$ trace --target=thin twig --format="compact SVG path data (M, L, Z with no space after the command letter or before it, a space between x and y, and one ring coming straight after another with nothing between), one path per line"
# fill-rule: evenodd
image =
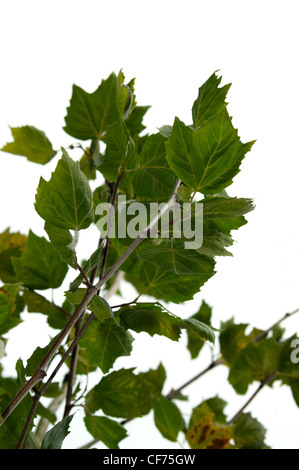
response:
M234 423L241 415L245 409L253 400L262 389L267 385L274 380L277 374L277 370L267 376L260 384L257 389L253 394L246 402L242 407L227 423L227 425L230 425Z

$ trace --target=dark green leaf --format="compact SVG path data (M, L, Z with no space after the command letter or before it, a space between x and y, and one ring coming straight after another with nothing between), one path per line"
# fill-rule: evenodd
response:
M123 356L129 356L132 350L132 344L134 339L131 334L121 327L116 324L114 319L110 318L101 322L95 322L90 325L89 326L79 343L80 347L85 348L87 357L88 363L91 368L96 366L100 368L103 373L107 373L113 365L117 358Z
M72 160L64 149L62 149L63 156L59 161L55 170L48 182L41 177L37 191L35 206L37 212L45 221L57 227L68 230L75 230L86 229L93 221L94 215L92 193L87 179L83 172L80 170L79 163Z
M10 233L10 229L9 228L0 234L0 279L5 283L12 283L16 282L16 277L11 260L12 257L20 257L25 248L27 240L27 236L23 235L18 232L14 233Z
M245 335L245 331L249 324L238 324L228 323L226 327L221 330L219 340L220 341L221 353L226 362L231 366L234 362L240 350L244 348L248 344L252 341L249 336Z
M176 178L172 170L170 169L166 159L165 140L160 134L154 134L149 136L144 145L139 156L138 163L138 168L133 175L133 184L135 192L138 198L144 198L151 199L155 201L163 199L167 200L172 192Z
M268 448L264 441L266 433L265 429L256 419L252 417L250 413L243 413L236 421L234 425L233 439L234 439L237 448L242 449L263 449Z
M41 449L60 449L63 442L66 437L69 433L69 426L72 420L74 415L66 417L45 434L44 438L41 445Z
M179 432L181 428L182 422L182 416L180 411L174 403L162 396L154 399L154 419L156 426L164 438L165 438L171 441L176 441Z
M119 442L127 437L127 432L122 425L115 421L103 416L95 416L89 415L84 418L85 425L88 431L94 438L98 440L103 442L108 448L113 449L119 449Z
M181 326L182 327L189 328L193 331L192 332L199 336L200 339L211 342L213 345L215 342L215 335L213 329L209 326L202 322L197 320L196 318L191 318L183 320L182 320L177 324Z
M165 378L165 371L160 365L157 370L153 370L146 373L140 373L136 376L133 372L134 369L121 369L103 377L101 381L87 394L86 401L86 407L87 411L92 413L101 408L105 414L116 417L128 418L132 418L145 415L151 410L153 398L160 396Z
M221 112L226 105L225 99L231 84L228 84L220 88L219 86L221 82L221 77L218 78L214 72L209 78L199 89L198 96L193 105L192 110L193 124L195 129L199 126L204 122L212 118Z
M97 318L97 319L101 321L105 319L110 317L114 317L113 311L107 301L103 298L99 296L95 295L88 304L87 308L93 311ZM64 294L69 302L74 305L79 305L83 299L86 293L86 289L79 288L74 292L68 291Z
M23 295L23 297L29 313L40 313L46 315L48 323L52 328L61 329L64 327L68 319L68 312L59 307L42 296L33 291L25 289Z
M14 258L12 262L18 281L23 283L25 287L32 289L41 289L56 288L60 286L64 279L68 269L67 264L61 260L60 256L52 244L43 237L39 237L30 230L27 243L25 250L19 258Z
M213 276L215 263L213 259L204 255L200 254L195 250L185 249L181 243L173 243L172 240L164 240L157 245L149 241L144 242L137 252L140 259L144 262L140 274L140 280L145 287L143 292L148 294L153 295L166 301L171 301L177 303L192 299L194 296L208 279Z
M236 130L232 125L231 120L225 108L214 118L204 122L198 130L194 131L176 117L171 135L166 143L167 159L170 167L177 176L189 187L204 194L215 194L221 191L232 183L234 177L239 171L240 165L245 155L250 149L253 143L242 144L239 138Z
M138 304L122 307L117 313L120 318L121 324L126 328L131 329L137 332L145 331L152 336L156 334L165 336L172 340L178 340L180 336L180 328L176 325L177 321L176 317L172 316L160 305L153 303L136 303Z
M11 415L0 428L0 449L15 449L18 443L32 405L32 399L29 394L22 399L22 406L17 406ZM1 378L0 393L0 408L2 412L11 401L12 397L14 397L25 384L26 381L24 365L21 359L19 359L16 364L16 372L17 376L16 379L8 378ZM28 430L32 428L33 424L32 422Z
M128 142L129 137L128 132L122 120L120 120L115 123L109 128L105 137L106 148L103 160L98 169L103 174L105 178L112 182L116 181L120 173L125 166L126 160L127 158Z
M47 233L51 242L55 248L58 252L62 260L68 263L71 267L75 268L75 264L76 256L75 249L73 246L73 238L71 234L67 229L63 229L52 224L47 221L44 226L45 230Z
M0 289L0 335L7 333L11 329L18 325L21 321L17 305L17 298L20 288L20 284L4 284Z
M118 100L119 92L119 87L118 78L113 72L107 79L102 81L96 91L92 93L88 93L78 86L73 84L73 91L72 96L65 120L66 125L64 129L68 134L80 140L95 139L100 139L109 126L116 122L120 116L119 104ZM128 90L121 89L125 91L128 96Z
M132 137L133 137L137 134L141 133L145 128L145 127L142 123L143 117L150 107L151 106L136 106L133 110L129 117L126 120L126 126L128 130L129 130Z
M22 126L24 127L11 128L12 133L14 140L14 142L6 144L1 150L12 154L24 156L30 161L41 164L45 164L51 160L55 156L57 152L52 148L52 144L46 136L44 132L32 126Z
M246 394L249 385L254 381L262 381L269 375L278 370L278 365L282 347L272 338L268 339L265 339L259 342L251 342L244 348L240 350L232 367L230 370L229 381L238 394Z
M190 329L187 329L188 343L188 349L190 352L192 359L197 357L205 342L194 332ZM212 310L210 306L203 301L199 310L191 317L207 325L211 325L211 320Z

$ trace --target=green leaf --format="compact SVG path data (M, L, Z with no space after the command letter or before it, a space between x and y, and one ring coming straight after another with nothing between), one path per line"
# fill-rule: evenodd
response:
M11 329L18 325L22 321L19 315L20 313L18 309L17 301L18 295L20 288L20 284L4 284L0 289L0 335L7 333Z
M98 440L103 442L109 449L119 449L119 442L127 437L127 432L121 424L115 421L103 416L95 416L89 415L84 418L85 425L88 431L94 438Z
M238 394L246 394L249 385L254 381L262 381L270 374L278 370L278 365L282 347L275 339L271 338L269 339L265 339L259 342L251 342L244 348L240 350L233 365L230 370L229 377L229 381L230 383Z
M68 312L51 302L44 297L37 293L33 291L25 289L23 293L23 298L26 305L29 313L39 313L43 314L47 316L47 321L50 326L55 329L62 329L65 325L69 317Z
M183 320L178 323L181 327L189 328L193 331L192 332L199 336L200 339L211 342L213 345L215 342L215 335L213 329L209 326L202 322L197 320L196 318L191 318Z
M219 338L221 353L226 362L231 366L234 362L240 350L247 346L252 340L249 336L245 335L245 331L249 324L239 324L237 325L229 321L226 326L221 330Z
M20 257L25 248L27 240L27 236L23 235L18 232L14 233L10 233L10 229L9 228L0 234L0 279L5 283L12 283L16 282L16 275L14 271L13 266L11 261L12 257Z
M56 425L46 433L43 440L41 445L41 449L60 449L63 442L66 437L69 433L69 426L72 420L74 415L70 415L65 418Z
M89 367L100 367L103 373L107 373L111 368L118 357L125 356L129 356L132 350L132 344L134 340L131 334L121 327L116 324L114 319L110 318L102 321L101 323L95 322L91 323L79 343L80 347L85 349Z
M221 82L221 77L218 78L214 72L209 78L199 89L198 96L193 105L192 110L193 124L195 129L199 126L204 122L214 117L221 112L227 103L225 102L226 96L231 84L228 84L220 88L219 85Z
M201 350L204 344L204 342L195 332L188 328L187 333L188 339L188 343L187 347L190 352L192 359L196 358ZM210 306L206 303L202 301L201 307L191 318L195 319L207 325L211 325L211 320L212 310Z
M182 418L181 413L177 406L174 403L162 396L160 396L154 400L154 419L156 426L164 438L175 442L182 425Z
M146 127L142 124L143 118L145 114L151 106L135 106L135 107L132 112L126 120L126 126L128 130L129 130L132 137L142 132L145 128Z
M252 417L250 413L243 413L236 421L234 425L233 439L234 439L236 447L239 449L263 449L268 448L264 442L266 433L265 429L256 419Z
M177 319L168 312L160 305L153 303L136 303L138 304L123 307L119 310L117 312L120 318L121 324L127 329L135 330L138 333L144 331L153 336L156 334L165 336L170 339L177 341L180 336L180 330L176 323L177 323Z
M35 372L44 358L46 354L47 354L56 338L53 338L46 346L42 348L38 346L33 352L28 360L27 359L27 364L25 370L27 376L32 376Z
M136 376L133 372L134 368L128 369L121 369L103 377L99 383L87 394L85 406L89 414L101 408L106 415L128 419L145 415L151 410L153 398L160 396L165 378L165 371L161 365L157 370L153 370L146 373L140 373Z
M26 156L29 161L41 164L46 164L58 153L52 148L52 144L46 136L44 132L32 126L22 126L24 127L11 128L12 133L14 140L14 142L6 144L1 150L15 155Z
M60 256L51 243L47 241L44 237L39 237L30 230L27 243L25 250L19 258L13 258L12 263L18 280L23 283L25 287L32 289L41 289L56 288L60 286L64 279L68 269L67 264L61 260Z
M231 231L239 228L247 223L246 219L243 216L247 213L251 212L254 208L253 200L245 198L215 197L208 197L198 202L203 204L204 233L207 226L215 229L227 235L229 235Z
M99 296L95 295L88 304L87 308L93 311L97 318L97 319L101 321L107 318L112 317L114 320L114 315L112 310L110 306L107 301L103 298ZM79 288L74 292L68 291L64 294L69 302L74 305L79 305L83 299L86 293L86 289Z
M68 230L75 230L86 229L92 223L94 218L92 193L87 178L80 169L78 162L74 162L68 155L66 151L62 147L62 157L59 161L55 170L48 182L41 177L37 191L35 206L37 213L47 222L57 227Z
M174 242L171 240L163 240L157 245L146 240L138 250L138 256L142 261L147 263L149 262L153 263L166 271L177 274L193 274L198 275L205 274L210 275L211 269L211 260L203 255L198 254L195 250L184 248L183 244Z
M143 293L157 297L167 301L178 303L192 299L208 279L215 273L214 268L215 263L213 259L197 252L196 250L186 249L179 243L175 243L171 240L164 240L157 245L149 241L144 241L142 245L137 252L139 257L143 262L140 274L140 280L145 287Z
M88 93L78 86L73 84L73 91L70 105L67 109L67 114L64 120L66 124L64 128L65 132L74 137L81 140L96 139L101 139L105 131L107 131L108 127L117 121L120 117L119 100L119 87L118 78L113 72L107 79L102 81L96 91L92 93ZM128 90L122 89L128 97Z
M29 394L22 399L22 406L17 406L9 418L0 426L0 449L15 449L18 443L23 430L31 408L32 406L32 399ZM21 359L19 359L16 364L15 371L16 369L16 379L1 377L0 396L0 408L2 412L5 409L11 401L12 397L14 397L25 384L26 382L25 371L23 363ZM33 427L33 421L29 428L29 430Z
M171 135L166 143L167 159L170 167L177 176L189 187L204 194L208 194L212 195L218 193L231 184L235 175L239 172L240 165L245 155L250 149L254 142L242 144L227 112L225 107L222 112L212 119L203 123L198 130L194 131L177 118L175 119Z
M128 142L129 137L128 132L122 120L120 120L115 123L109 128L105 137L106 148L105 153L103 156L103 160L98 169L104 176L107 179L111 182L115 182L117 180L118 176L125 164L127 156Z
M133 174L133 184L135 192L138 198L145 198L155 200L168 199L173 189L176 178L173 172L170 168L166 159L165 140L162 135L158 133L148 137L142 149L138 159L138 168Z
M46 221L44 228L48 235L51 242L55 248L58 252L62 260L69 264L70 266L74 268L76 267L74 262L76 259L76 255L75 250L73 247L73 237L67 229L63 229L52 224Z
M210 275L184 274L177 274L158 267L155 263L144 263L141 268L136 287L140 293L149 295L170 302L179 303L193 299L194 295L199 292L201 287L214 273L213 269L214 263L210 261L210 268L212 273Z

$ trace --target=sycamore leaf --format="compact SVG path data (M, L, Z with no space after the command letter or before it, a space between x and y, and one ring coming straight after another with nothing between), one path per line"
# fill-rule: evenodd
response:
M133 184L135 192L138 198L145 198L155 200L168 199L174 186L176 178L173 172L170 168L166 159L165 139L159 134L153 134L147 138L139 156L138 163L138 168L133 173Z
M65 120L66 124L64 128L65 132L74 137L81 140L96 139L101 139L109 126L116 122L122 116L119 114L124 112L124 93L126 97L130 94L128 90L119 87L119 79L113 72L107 79L102 81L96 91L92 93L88 93L78 86L73 84L73 91L72 96ZM118 95L120 90L122 96Z
M226 362L231 366L234 362L240 350L247 346L252 340L249 336L245 335L245 331L249 324L235 324L232 322L228 322L221 330L219 338L221 353Z
M166 143L167 159L170 167L177 176L189 187L204 194L208 194L212 195L218 193L231 184L234 177L240 171L239 167L245 155L250 149L253 143L252 141L246 144L241 143L236 130L233 126L225 107L216 117L204 122L196 132L177 118L175 119L171 135Z
M97 410L102 409L105 414L111 416L131 419L132 418L142 416L148 413L152 407L154 398L160 396L165 379L165 373L164 368L160 365L157 370L151 370L145 373L134 374L132 369L121 369L103 377L99 383L91 390L87 394L85 407L88 413L92 413Z
M13 268L12 261L12 257L20 257L25 248L27 240L27 236L23 235L19 232L11 233L9 228L0 234L0 279L5 283L12 283L16 282L16 275Z
M193 105L192 110L193 124L195 129L199 126L204 122L212 118L221 112L226 105L225 99L231 84L228 84L220 88L219 85L221 82L221 77L218 78L214 72L209 78L199 89L198 96Z
M11 415L0 427L0 449L15 449L18 443L32 405L32 399L29 394L22 399L22 406L18 406ZM16 364L15 371L16 369L16 378L6 377L8 378L1 377L0 396L1 406L1 410L4 410L11 400L21 388L25 385L26 381L25 371L23 363L21 359L19 359ZM33 423L31 423L29 430L33 427Z
M156 334L165 336L172 340L178 340L180 336L180 330L177 325L177 318L171 315L160 305L153 303L138 303L136 304L122 307L117 313L119 315L121 323L125 328L131 329L137 332L145 331L152 336Z
M188 431L186 435L186 438L189 444L192 449L226 449L229 447L233 432L232 426L228 426L214 421L214 414L210 413L202 417L200 421L194 424Z
M90 301L87 307L88 309L93 311L97 318L97 319L101 321L107 318L112 317L114 320L114 315L112 310L110 306L107 301L103 298L99 296L95 295ZM86 289L78 288L75 292L68 291L64 293L66 298L72 305L79 305L83 299L86 293Z
M79 163L72 160L64 149L62 149L62 157L59 161L56 168L48 182L41 178L38 187L36 197L35 208L38 214L47 222L57 227L64 229L77 231L81 229L86 229L93 221L94 216L92 192L87 179L83 172L80 170Z
M215 342L215 335L212 327L211 327L200 321L199 321L195 318L191 317L191 318L183 320L181 320L178 324L182 327L191 328L192 332L199 336L200 339L211 342L213 345Z
M104 416L97 416L87 415L84 419L84 421L87 431L96 439L102 442L110 449L119 449L119 442L127 437L127 431L121 424L116 421L111 419Z
M12 133L14 140L14 142L6 144L1 150L12 154L24 156L30 161L41 164L46 164L58 153L52 148L52 144L46 136L44 132L32 126L22 126L24 127L11 128Z
M48 323L52 328L58 329L62 329L65 325L68 319L68 312L59 307L44 297L34 291L25 289L23 293L23 298L26 305L28 313L40 313L46 315Z
M132 137L142 132L145 128L146 127L142 124L143 118L145 114L151 106L135 106L135 107L131 113L126 120L126 126L128 130L129 130Z
M82 338L79 342L80 347L85 348L87 357L88 363L91 368L99 366L103 373L107 373L113 365L117 358L123 356L129 356L132 350L132 344L134 339L130 333L123 328L117 325L113 317L100 322L94 322L90 325Z
M204 341L200 337L200 336L190 329L187 329L188 343L187 347L190 352L192 359L196 358L204 345ZM212 310L210 306L206 302L202 301L201 307L191 318L195 319L207 325L211 325L211 320Z
M118 120L117 122L110 126L105 137L106 148L105 153L103 156L103 160L98 169L103 174L105 178L112 182L116 181L120 172L125 165L127 154L129 136L125 125L122 120Z
M154 401L154 418L155 424L157 428L160 432L164 438L175 442L182 425L182 416L180 411L174 403L162 396L159 396Z
M166 270L153 263L144 263L141 268L136 285L138 292L153 296L166 301L178 303L193 299L194 295L200 291L200 289L209 278L215 273L213 269L214 265L212 259L208 265L211 273L203 274L177 274ZM129 279L133 282L132 278Z
M30 230L27 243L25 250L19 258L14 258L12 262L18 281L24 284L24 286L33 289L41 289L56 288L60 286L64 279L68 269L68 267L66 263L62 261L58 253L51 243L47 241L44 237L39 237Z
M140 274L140 280L145 287L143 292L149 295L153 295L166 301L179 302L192 299L195 293L199 291L201 286L215 273L214 268L215 263L213 259L194 250L184 248L182 244L173 242L172 240L164 240L157 245L153 244L149 241L145 241L137 251L138 256L143 262Z
M55 248L58 252L62 260L68 263L71 267L75 268L75 264L76 256L75 250L72 246L73 238L70 232L66 229L59 228L46 221L44 228L48 235L51 242Z
M281 353L282 347L273 337L269 339L264 339L259 342L251 342L244 348L240 350L230 370L229 377L229 381L230 383L238 394L246 394L249 385L254 381L262 381L270 374L278 370L279 361Z
M74 415L70 415L65 418L56 425L46 433L42 442L41 447L43 449L60 449L63 442L66 437L69 433L69 427Z
M20 314L17 303L18 295L20 288L20 284L6 284L0 287L0 336L8 332L8 331L16 326L21 323Z
M234 424L233 438L236 446L239 449L263 449L268 448L264 441L266 433L265 429L256 419L252 417L250 413L243 413L236 421Z

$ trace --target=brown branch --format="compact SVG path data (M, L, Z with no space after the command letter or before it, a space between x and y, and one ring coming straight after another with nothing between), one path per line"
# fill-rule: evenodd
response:
M227 425L230 425L234 423L241 415L245 409L253 400L257 395L263 388L274 380L277 374L277 371L274 371L274 372L268 375L260 384L257 389L253 394L246 402L242 407L227 423Z

